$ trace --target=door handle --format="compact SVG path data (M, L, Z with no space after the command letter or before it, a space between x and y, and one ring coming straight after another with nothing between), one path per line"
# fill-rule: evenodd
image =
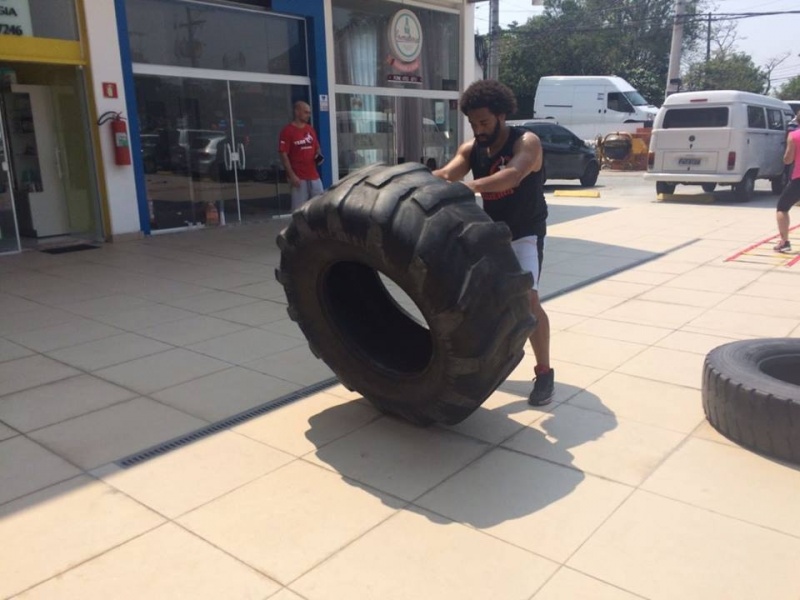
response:
M240 158L239 167L242 171L246 169L246 157L245 148L243 144L239 142L239 154Z

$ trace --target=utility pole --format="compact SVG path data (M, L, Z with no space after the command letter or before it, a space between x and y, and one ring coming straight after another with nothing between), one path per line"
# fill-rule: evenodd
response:
M489 45L490 43L487 74L489 79L499 80L499 41L500 37L499 18L499 0L489 0Z
M707 33L706 56L706 64L710 62L711 54L711 35L712 31L711 29L712 19L712 14L708 12L707 17Z
M680 64L683 36L684 8L684 0L676 0L675 7L675 13L672 36L666 90L665 96L669 96L672 93L679 91L681 82L680 77Z

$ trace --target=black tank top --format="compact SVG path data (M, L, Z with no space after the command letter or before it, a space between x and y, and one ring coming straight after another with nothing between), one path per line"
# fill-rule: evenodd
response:
M512 240L534 235L544 237L546 233L546 222L548 211L543 191L542 172L541 170L528 174L517 187L502 191L481 193L485 211L494 221L505 222L512 231ZM513 156L514 145L525 131L510 125L508 139L501 149L492 157L487 154L486 149L474 144L470 156L470 167L475 179L486 177L503 169Z

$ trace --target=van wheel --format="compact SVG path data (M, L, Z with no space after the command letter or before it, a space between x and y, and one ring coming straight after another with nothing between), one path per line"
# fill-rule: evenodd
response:
M580 179L580 182L583 187L592 187L596 184L599 174L600 170L599 166L596 162L592 162L587 165L585 170L583 174Z
M511 246L507 225L493 222L477 205L474 194L461 183L448 183L436 177L422 164L411 162L389 167L380 164L356 171L293 213L291 222L276 238L282 254L276 276L286 292L289 314L307 338L311 351L325 362L348 389L355 390L381 410L419 424L456 424L474 412L523 359L525 342L537 324L528 304L533 275L521 269ZM391 281L408 296L400 301L387 290L380 275ZM416 318L401 306L410 299L419 311Z
M780 195L788 184L789 182L789 169L784 169L779 177L774 178L770 180L771 186L771 190L773 194Z
M676 188L676 184L672 183L664 182L656 182L656 194L665 194L669 195L674 193Z
M704 192L708 193L712 193L715 191L717 184L715 183L703 183L705 184L701 184L701 187Z
M734 199L739 202L747 202L751 200L753 196L755 183L755 175L753 171L748 171L743 178L741 182L733 186Z

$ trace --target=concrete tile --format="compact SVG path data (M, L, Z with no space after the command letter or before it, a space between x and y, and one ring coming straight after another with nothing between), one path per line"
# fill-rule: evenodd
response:
M10 313L0 313L0 335L4 336L53 326L65 323L75 319L75 314L55 308L38 305L41 307L36 309Z
M167 301L166 304L197 313L206 314L254 303L256 300L252 297L224 291L209 291L209 292L178 299Z
M313 455L307 455L307 460L332 470L342 475L406 500L412 500L433 487L474 460L488 450L488 446L478 441L441 430L418 428L398 419L384 417L365 426L344 437L318 449Z
M673 350L651 347L618 368L621 373L683 386L699 389L701 385L703 360L702 356L695 354Z
M203 376L214 372L229 368L230 364L184 349L176 349L154 355L144 357L96 371L95 375L143 394L147 394Z
M28 432L133 398L137 394L89 375L78 375L0 398L0 419L22 432Z
M335 377L333 371L321 360L316 358L309 349L307 343L300 346L264 357L244 365L247 368L300 385L307 386Z
M47 355L57 360L87 371L93 371L146 356L173 349L173 346L131 333L124 333L109 337L48 352Z
M677 500L758 525L800 537L800 517L793 502L800 487L800 469L758 455L745 449L698 439L690 439L661 465L657 471L642 485L643 489Z
M563 359L553 363L555 371L555 390L554 403L563 402L602 377L607 374L608 370L563 361ZM516 395L527 400L529 394L532 389L535 360L532 354L526 354L521 362L503 383L498 387L503 391Z
M112 315L100 315L94 318L100 321L112 324L121 329L136 332L141 329L193 316L196 314L192 312L163 304L156 304L117 313Z
M285 319L287 315L286 310L286 305L275 302L267 301L259 301L254 298L250 298L251 303L245 305L218 311L213 313L212 316L222 319L250 326L260 326L268 323Z
M146 398L137 398L30 433L30 437L63 457L85 469L92 469L202 427L207 423Z
M669 283L671 287L731 294L750 284L762 275L758 270L740 270L729 268L725 266L720 267L712 266L701 266L693 271L678 276Z
M603 413L561 404L548 414L501 445L507 448L629 485L639 485L684 438L683 434Z
M237 288L248 285L258 283L263 283L265 278L263 274L250 274L238 272L222 273L201 279L197 279L193 281L196 285L217 290L226 290L231 291Z
M301 386L247 369L236 367L213 373L152 394L155 399L210 422L214 422L298 390Z
M572 314L553 310L548 308L547 312L550 324L551 333L568 329L578 324L589 320L588 316Z
M615 281L640 284L652 286L662 285L668 281L674 279L675 275L670 273L656 272L645 270L640 266L638 268L617 273L608 278L611 281Z
M282 590L273 596L270 596L269 600L305 600L304 598L297 594L293 592L288 588L283 588Z
M195 316L145 328L136 333L177 346L184 346L243 330L243 326L209 316Z
M558 562L565 561L623 501L632 492L632 488L501 448L493 450L416 501L415 504L459 522L489 533L493 536Z
M265 331L261 329L248 329L190 345L187 348L196 352L226 361L233 364L245 364L260 358L303 345L298 339Z
M697 261L690 262L686 261L674 260L670 258L660 258L638 266L636 270L647 272L670 274L681 274L689 272L697 268ZM706 259L708 258L706 253Z
M0 441L8 439L17 436L18 432L10 427L1 422L0 423Z
M664 328L607 320L595 317L584 321L568 329L571 333L580 334L639 344L652 345L669 334L672 330Z
M740 447L737 443L729 439L719 432L705 419L692 433L692 437L733 447Z
M640 353L648 347L644 345L619 341L612 339L604 338L565 331L552 336L550 345L551 363L555 364L562 360L608 370L614 369Z
M145 307L152 307L156 304L143 298L130 295L117 294L64 305L63 309L88 318L95 318L100 316L113 317L118 314L132 310Z
M3 362L25 357L30 356L35 353L29 349L2 338L0 338L0 362Z
M544 306L546 310L552 309L559 312L587 316L594 316L599 314L606 310L622 303L624 299L619 297L599 294L594 294L587 292L581 292L580 294L572 293L550 300L544 301Z
M600 314L603 319L641 324L671 329L676 329L705 312L702 308L677 305L658 302L651 302L639 300L631 300L605 311Z
M18 596L19 600L45 600L53 598L80 598L84 600L104 600L112 597L118 600L138 600L142 598L185 598L215 600L222 598L233 600L262 599L281 588L278 584L175 525L168 523L77 567Z
M272 321L260 327L269 332L279 334L283 336L299 339L305 342L306 338L299 326L290 319L284 319L277 321Z
M489 598L529 598L556 569L554 563L470 528L432 515L403 511L374 529L292 584L291 588L310 600L338 600L358 595L385 600L440 600L444 598L457 598L463 600L483 600Z
M11 340L39 352L47 352L122 333L122 331L114 327L95 321L79 317L74 317L69 322L36 330L9 334L5 337Z
M612 296L627 299L635 298L652 289L652 286L648 284L619 281L604 279L587 286L584 293L596 294Z
M755 316L765 315L773 317L781 317L800 322L800 301L770 298L765 296L760 298L755 298L751 296L737 295L729 297L718 305L717 309L723 311L738 312Z
M174 518L198 507L290 462L294 457L230 431L223 432L197 441L155 458L126 469L110 464L95 470L92 474L145 505L170 518Z
M694 389L631 376L620 373L610 373L581 392L569 399L568 404L667 429L684 433L691 433L705 417L703 412L700 392Z
M737 291L737 295L741 295L753 297L761 299L770 298L770 303L765 303L769 305L774 300L796 301L798 297L796 289L797 282L796 279L792 280L791 277L785 278L781 278L782 283L769 283L765 276Z
M366 402L346 400L325 392L312 395L236 426L233 431L299 457L315 451L379 418L381 414Z
M401 502L374 490L367 490L323 469L298 461L258 479L180 518L179 523L217 547L282 583L288 583L318 564L387 518L402 506Z
M159 525L163 519L131 499L88 477L81 476L0 506L0 566L0 597L6 598L59 574Z
M594 600L641 600L640 596L634 595L619 588L587 576L572 569L562 567L531 600L572 600L583 598Z
M724 598L728 600L749 600L753 598L789 598L795 596L800 586L800 539L644 492L636 492L568 562L568 566L601 580L652 600L706 600L710 598Z
M0 314L7 315L14 313L38 309L43 307L42 305L12 294L4 293L0 293ZM13 291L13 285L9 289Z
M442 428L493 444L497 444L507 439L527 425L544 415L546 410L537 410L527 404L527 394L524 398L498 389L473 413L459 424Z
M0 396L31 388L79 374L79 371L40 355L27 357L0 363Z
M237 293L267 300L280 300L285 302L286 298L284 290L282 286L278 281L268 281L244 285L239 287L235 287L231 291Z
M779 337L787 336L800 322L800 316L793 318L787 318L762 315L747 315L737 312L714 310L700 316L687 323L686 328L689 331L726 335L726 336Z
M723 344L743 338L724 337L715 335L704 334L681 331L676 331L655 343L655 345L663 348L704 355L714 348Z
M32 441L22 436L18 436L0 442L0 505L9 501L26 495L53 484L81 474L80 470Z
M707 308L715 307L729 297L729 294L709 291L704 291L687 289L668 286L660 286L638 297L639 300L665 303Z

